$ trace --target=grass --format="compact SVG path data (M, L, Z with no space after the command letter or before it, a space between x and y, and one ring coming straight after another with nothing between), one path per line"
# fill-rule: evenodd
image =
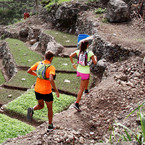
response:
M56 80L55 82L57 87L62 90L64 90L68 91L72 93L77 93L79 89L80 85L80 77L76 77L76 74L71 74L57 73ZM90 78L89 87L92 82L93 77L92 79L92 77ZM69 81L71 82L68 82Z
M137 41L145 44L145 38L140 39L142 38L138 39L137 40Z
M108 19L106 18L102 18L102 22L104 23L108 23Z
M0 71L0 85L4 83L5 81L4 77L1 70Z
M98 9L95 9L95 13L97 14L101 14L106 12L106 8L104 9L100 8L96 8Z
M53 62L52 60L52 65L54 65L57 71L58 70L64 70L71 71L75 71L72 66L70 59L71 58L54 57ZM77 58L76 61L74 58L75 64L77 62Z
M19 96L25 92L23 91L18 90L14 90L8 89L0 88L0 104L5 104L13 100Z
M7 140L9 138L14 138L18 136L25 135L30 132L34 130L35 128L18 120L17 119L13 119L5 115L1 114L0 115L0 123L1 121L0 126L0 144Z
M14 0L0 0L0 2L12 2Z
M19 71L18 71L14 77L9 81L5 83L5 85L14 86L22 87L29 88L35 83L36 79L36 77L29 74L25 71L21 71L23 70Z
M72 0L50 0L48 5L46 1L45 9L46 8L48 12L52 9L52 5L56 4L59 5L63 3L70 2ZM45 4L45 0L43 2L43 4Z
M78 45L77 44L77 36L70 34L58 31L52 30L49 30L45 31L45 33L50 35L54 37L56 41L57 42L64 46Z
M27 108L30 107L32 107L37 104L37 102L35 98L34 90L32 89L29 90L13 101L7 104L9 105L6 106L6 110L7 108L8 110L13 112L14 113L18 113L26 116L27 112ZM70 96L62 94L61 93L59 98L58 99L55 95L55 93L53 93L54 97L53 109L54 113L58 113L64 110L65 109L71 104L75 101L75 97ZM35 111L33 118L40 121L40 120L42 121L46 121L48 120L47 113L47 108L45 104L45 107L41 110Z
M39 54L29 49L28 48L24 43L24 42L21 41L16 39L12 39L8 38L9 39L6 39L7 44L8 43L10 50L11 54L12 54L15 61L18 66L30 66L34 64L36 62L40 60L42 60L42 56Z
M80 78L76 77L76 74L69 74L57 73L56 78L56 82L55 80L56 85L59 89L68 91L73 93L77 93L79 89L80 82ZM67 80L71 82L70 83L68 82L64 82L66 81L67 81Z
M145 111L145 105L144 107L145 102L141 103L143 104L137 105L139 106L134 109L134 110L129 113L125 119L127 119L129 116L130 118L133 113L134 115L134 112L137 112L137 118L139 118L141 126L138 126L138 127L134 129L133 127L132 129L130 125L129 127L131 128L129 128L121 123L117 122L114 123L112 127L112 131L110 135L110 143L113 144L113 142L130 141L136 141L139 145L143 145L145 141L145 115L144 117Z

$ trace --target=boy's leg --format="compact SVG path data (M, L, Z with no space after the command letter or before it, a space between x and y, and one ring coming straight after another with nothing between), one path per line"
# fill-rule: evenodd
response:
M39 110L43 108L44 106L44 101L42 100L38 100L38 104L32 108L28 108L27 113L27 119L30 123L32 121L33 113L34 115L34 110Z
M46 103L48 110L48 121L49 123L48 127L47 132L49 132L53 131L55 127L54 127L52 122L53 120L53 111L52 104L53 106L53 101L49 102L46 102Z
M42 98L41 100L37 100L38 102L38 104L32 108L35 110L41 110L44 106L44 100Z
M53 111L52 104L53 106L53 101L49 102L46 102L46 103L48 110L48 118L49 124L52 124L53 116Z

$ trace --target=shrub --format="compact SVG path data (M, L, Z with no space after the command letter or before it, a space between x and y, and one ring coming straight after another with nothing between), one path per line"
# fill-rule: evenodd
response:
M106 7L105 9L99 8L95 10L96 15L97 14L101 14L106 12Z

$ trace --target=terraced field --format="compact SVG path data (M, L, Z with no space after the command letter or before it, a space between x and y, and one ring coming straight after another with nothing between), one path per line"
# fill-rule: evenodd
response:
M5 40L10 48L10 52L12 55L17 67L17 71L16 75L12 77L9 81L6 81L2 72L1 70L0 73L0 85L1 83L0 92L0 108L2 105L2 110L0 115L0 119L4 120L5 118L5 114L13 118L14 118L18 119L27 124L28 124L27 120L26 121L27 108L30 107L34 106L37 102L35 98L34 89L33 91L33 86L35 83L35 77L27 73L27 69L36 62L39 61L43 60L43 56L39 53L33 51L28 48L25 43L19 40L9 38ZM70 61L69 57L61 58L63 57L54 57L52 64L56 67L57 76L56 79L56 85L58 88L61 94L60 93L60 98L57 98L54 92L54 113L57 113L62 111L67 108L75 101L75 97L77 93L79 86L79 80L76 76L76 72L74 71ZM43 122L48 120L47 115L47 109L45 105L45 108L35 113L33 120L33 121L30 125L35 127ZM76 44L77 40L77 38L75 35L71 40L71 35L67 36L66 32L61 34L64 36L55 39L64 45L68 46L67 50L68 49L70 44L72 46L75 41ZM9 137L11 138L15 137L20 133L14 133L14 137L9 135L1 138L0 143L1 143ZM4 134L11 134L6 129L4 130L0 124L0 132L4 132ZM57 32L60 35L60 32L48 31L54 36L52 37L57 37ZM11 120L15 122L13 128L17 128L17 120ZM25 134L33 130L28 130L23 134ZM30 129L29 124L28 126ZM32 126L31 128L34 129ZM8 121L7 124L9 123Z

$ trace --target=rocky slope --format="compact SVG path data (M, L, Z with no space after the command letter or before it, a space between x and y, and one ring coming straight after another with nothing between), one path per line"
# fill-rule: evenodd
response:
M125 117L135 108L144 101L145 95L145 70L143 62L143 55L145 46L144 39L145 33L136 20L134 20L126 25L125 23L119 24L104 24L100 20L96 29L98 30L98 34L102 36L105 40L115 44L119 44L125 47L129 47L135 50L140 50L141 54L140 56L134 56L130 57L126 60L112 63L107 62L107 67L105 71L101 82L91 89L89 95L83 95L81 102L81 106L82 112L78 112L71 106L66 110L54 116L54 124L58 127L55 131L50 134L46 132L48 123L46 122L36 128L36 130L24 136L21 136L13 139L9 139L1 145L24 145L28 144L33 145L63 144L95 144L101 140L107 143L109 139L110 129L114 121L117 121L122 123L128 127L131 127L131 129L136 131L138 126L136 122L136 112L130 117L124 120ZM90 16L92 19L92 12ZM42 26L45 28L45 25ZM89 17L89 15L86 16Z

